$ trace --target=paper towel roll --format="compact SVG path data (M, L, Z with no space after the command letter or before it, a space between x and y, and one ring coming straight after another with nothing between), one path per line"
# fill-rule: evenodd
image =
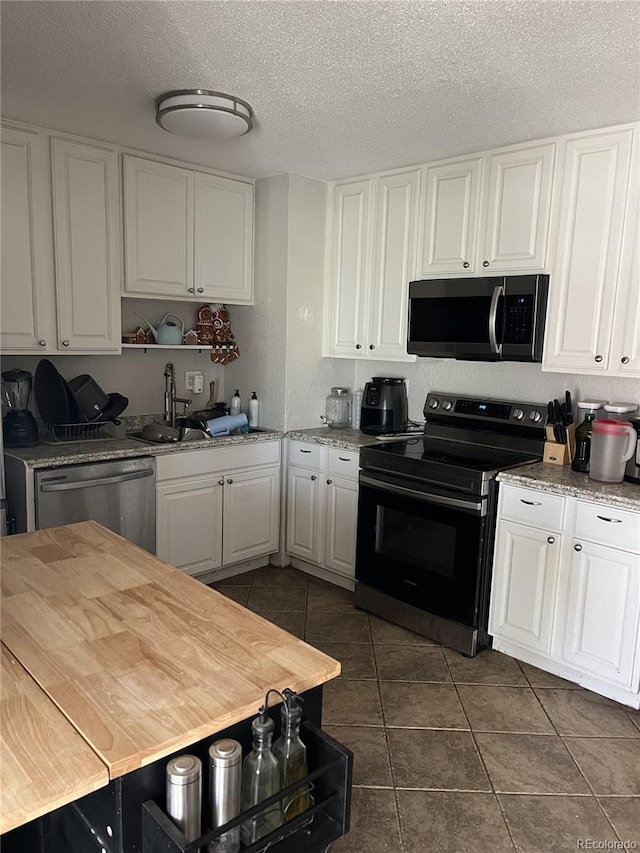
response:
M248 424L248 420L246 414L242 413L238 415L230 415L212 419L207 422L207 428L209 433L214 436L228 435L231 430L239 428Z

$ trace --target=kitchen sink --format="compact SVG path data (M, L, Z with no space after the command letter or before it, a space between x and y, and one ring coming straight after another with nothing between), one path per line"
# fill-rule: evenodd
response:
M176 444L182 442L199 441L206 440L212 442L216 442L217 440L229 437L230 436L222 436L211 437L204 434L202 430L187 428L181 438L176 441L158 441L142 437L142 430L130 432L126 434L126 438L141 442L145 444L153 445ZM248 434L261 433L268 432L268 429L259 427L249 427ZM235 433L236 436L240 434Z

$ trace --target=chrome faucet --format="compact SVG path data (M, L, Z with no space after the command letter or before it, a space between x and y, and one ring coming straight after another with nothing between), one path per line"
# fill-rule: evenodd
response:
M193 400L189 399L176 397L176 390L175 369L173 363L166 363L164 372L165 384L163 417L165 422L169 423L172 427L176 428L176 404L181 402L184 406L184 412L186 415L186 410Z

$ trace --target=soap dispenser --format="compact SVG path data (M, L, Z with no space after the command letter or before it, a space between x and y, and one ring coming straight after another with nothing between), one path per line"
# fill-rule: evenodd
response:
M281 787L284 788L304 778L308 773L308 768L306 747L300 738L300 725L302 717L301 703L303 699L287 687L283 692L284 701L281 707L281 735L274 744L273 751L278 761L280 769L280 777ZM289 821L310 807L309 791L307 787L302 787L289 796L284 798L283 807L285 821Z
M259 710L258 716L252 721L253 750L246 758L243 765L241 789L241 802L242 812L247 810L280 791L280 768L272 749L274 722L268 714L266 702ZM283 821L281 801L277 801L266 810L255 815L242 824L241 838L244 845L248 846L281 826Z

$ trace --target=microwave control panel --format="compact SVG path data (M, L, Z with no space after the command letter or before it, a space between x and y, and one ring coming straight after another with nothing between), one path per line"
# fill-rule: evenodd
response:
M503 343L529 345L532 340L532 335L534 311L534 294L521 294L505 297L505 317Z

